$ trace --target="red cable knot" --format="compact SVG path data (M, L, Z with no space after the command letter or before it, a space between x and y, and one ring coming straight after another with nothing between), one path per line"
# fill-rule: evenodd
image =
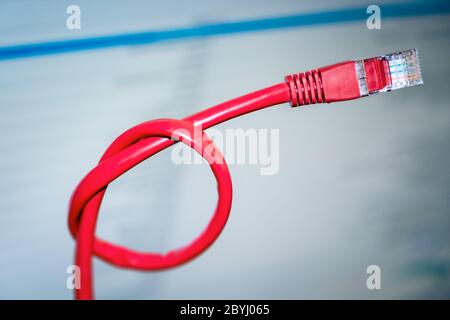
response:
M126 131L115 140L105 152L97 166L90 171L80 183L72 195L69 212L69 227L72 234L77 241L76 256L76 262L81 271L80 289L76 291L76 298L81 299L93 299L92 276L92 256L95 255L107 262L120 267L141 270L160 270L170 268L188 262L206 250L216 239L224 228L230 212L232 199L232 183L228 168L223 155L213 142L200 128L195 126L191 121L171 119L160 119L145 122ZM186 246L164 253L148 253L136 251L116 244L110 243L95 236L95 227L102 199L108 184L133 167L157 152L156 146L149 147L148 143L156 142L158 137L163 138L164 148L179 141L191 147L197 152L208 162L217 181L218 200L214 215L203 232Z
M228 168L222 154L202 131L223 122L254 111L289 101L290 93L285 82L260 90L222 103L179 120L173 119L162 119L145 122L126 131L111 144L103 155L98 165L85 176L72 194L69 207L69 230L77 242L75 260L80 272L79 281L75 294L78 299L93 299L92 255L119 267L140 270L162 270L178 266L193 259L207 249L221 233L230 213L232 198L232 184ZM102 201L109 183L141 162L178 142L187 143L203 156L211 166L214 175L217 180L218 202L214 215L202 233L190 243L180 248L164 253L139 252L95 237L96 223Z
M298 106L325 102L325 98L324 93L321 76L318 70L312 70L307 72L288 75L284 78L289 88L290 92L290 102L292 107L296 107Z

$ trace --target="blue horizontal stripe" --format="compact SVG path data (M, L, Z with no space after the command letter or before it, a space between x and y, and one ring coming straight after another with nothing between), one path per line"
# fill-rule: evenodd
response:
M79 51L126 46L145 45L163 41L188 39L247 32L285 28L300 27L357 21L364 22L367 18L366 7L359 7L335 10L260 19L234 22L228 22L194 26L168 30L140 32L77 39L35 43L0 47L0 60L6 60ZM417 16L437 15L450 13L450 1L417 1L384 5L380 6L382 19Z

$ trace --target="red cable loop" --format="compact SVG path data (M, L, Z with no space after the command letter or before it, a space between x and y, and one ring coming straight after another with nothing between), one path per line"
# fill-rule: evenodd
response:
M92 281L92 254L116 266L141 270L160 270L177 266L193 259L209 247L220 234L227 220L230 211L232 198L232 186L227 166L220 152L202 130L247 113L289 101L293 107L312 103L331 102L355 99L361 97L360 87L354 61L346 61L309 71L286 76L285 82L243 96L215 106L180 120L165 119L149 121L129 129L117 138L105 152L97 166L84 177L75 190L71 199L69 211L69 230L77 242L76 251L76 263L80 269L81 288L75 292L78 299L89 299L93 298ZM179 139L191 146L209 162L218 183L218 203L215 213L205 230L189 244L181 248L164 254L154 253L143 253L110 243L95 237L96 222L102 200L108 184L130 169L146 159L177 142ZM375 82L380 78L385 79L387 70L373 67L372 73L366 73L367 81ZM207 145L211 150L212 154L205 153Z
M187 262L200 254L209 247L220 234L226 222L231 208L232 194L232 186L228 168L221 153L202 130L247 113L295 99L291 94L293 88L285 82L245 95L205 110L181 120L164 119L145 122L126 131L111 144L102 157L98 165L87 174L79 184L72 195L69 210L69 228L72 235L76 240L76 263L80 269L80 289L76 290L76 299L93 299L92 254L116 266L141 270L159 270L174 267ZM204 157L209 163L218 183L218 202L214 215L205 230L188 245L165 254L140 252L116 245L95 237L96 223L101 203L108 184L130 169L146 159L177 142L171 139L179 140L192 147Z
M72 235L76 240L76 263L80 269L81 288L76 291L76 298L81 299L93 299L92 280L92 254L116 266L141 270L160 270L177 266L187 262L200 254L209 247L220 234L226 222L231 208L232 194L232 186L228 168L221 153L202 130L247 113L289 101L293 107L306 104L321 102L334 102L354 99L362 97L355 61L345 61L303 73L285 76L285 82L243 96L215 106L180 120L166 119L149 121L131 128L118 137L105 152L97 166L88 173L79 184L72 195L69 208L69 228ZM218 184L218 204L211 220L205 230L188 245L164 254L154 253L143 253L110 243L95 237L96 222L102 200L108 184L141 162L162 150L172 145L179 140L193 148L209 162ZM368 83L379 83L379 79L383 80L378 90L385 88L390 82L386 83L386 78L390 79L390 71L386 66L387 61L381 62L382 57L363 60L365 64L377 62L376 67L365 68ZM208 146L211 152L206 152Z

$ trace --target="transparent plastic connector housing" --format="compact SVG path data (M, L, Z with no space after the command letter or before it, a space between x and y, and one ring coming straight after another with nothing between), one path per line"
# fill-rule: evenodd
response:
M355 61L355 66L358 83L359 88L360 92L360 96L366 96L370 93L369 92L367 85L366 75L365 71L364 62L363 60L357 60L359 61Z
M415 86L423 84L419 60L418 53L417 49L412 49L408 50L402 51L399 52L385 55L384 58L388 61L391 80L391 85L387 87L387 91L392 90Z

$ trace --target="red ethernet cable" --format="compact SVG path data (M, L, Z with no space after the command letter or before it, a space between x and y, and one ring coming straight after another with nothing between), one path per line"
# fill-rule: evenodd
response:
M161 270L177 266L190 261L208 248L220 234L226 223L230 212L232 199L232 184L227 165L221 153L202 130L239 116L274 105L290 102L293 107L317 103L332 102L354 99L372 94L423 84L417 50L413 49L363 60L344 62L302 73L286 76L284 82L243 96L215 106L180 120L172 119L151 120L138 125L126 131L113 142L102 156L97 166L90 171L77 186L71 198L68 223L71 234L76 240L76 263L80 271L80 287L75 291L76 299L93 299L92 266L92 254L118 267L142 270ZM218 201L215 213L204 231L189 244L183 247L163 254L138 252L95 237L96 223L101 203L108 184L141 162L178 141L183 142L193 148L208 161L218 184Z

